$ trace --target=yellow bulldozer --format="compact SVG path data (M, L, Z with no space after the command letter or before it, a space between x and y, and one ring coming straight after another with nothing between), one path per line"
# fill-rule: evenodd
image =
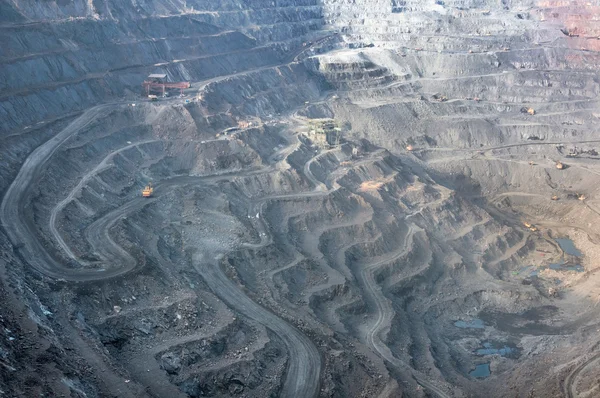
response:
M147 183L149 184L142 190L142 196L146 198L148 198L152 196L153 194L153 188L151 183Z
M528 222L525 222L523 223L526 228L533 232L535 232L539 229L532 224Z

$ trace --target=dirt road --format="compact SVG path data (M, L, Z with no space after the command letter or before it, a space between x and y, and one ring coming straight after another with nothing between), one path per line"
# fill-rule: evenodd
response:
M25 213L27 203L26 199L39 180L45 167L52 156L59 147L74 134L100 117L115 105L102 105L89 109L55 136L34 150L24 163L5 195L0 208L0 218L5 229L14 246L18 248L20 253L29 264L42 274L58 279L62 279L66 276L80 277L84 275L92 276L89 270L74 270L56 262L48 253L41 243L36 239L33 227L30 223L25 222L21 214ZM97 280L107 276L99 275Z
M11 239L31 266L44 275L58 279L77 281L103 280L125 274L136 267L137 261L111 238L109 231L113 225L127 215L155 202L158 197L169 192L168 188L189 184L206 184L236 177L272 172L275 166L270 166L257 170L224 173L205 177L182 176L169 179L156 184L154 198L149 199L136 197L96 220L85 230L85 235L95 253L103 259L92 267L72 268L60 263L49 253L37 238L33 221L21 216L26 210L26 199L43 174L45 166L59 147L72 136L102 115L111 105L103 105L88 110L55 137L39 147L31 154L8 190L1 207L1 219ZM321 360L320 355L313 343L297 329L254 302L247 296L228 278L216 264L196 268L217 295L232 308L264 325L280 337L288 350L290 358L281 396L288 397L315 397L320 384ZM318 191L267 197L255 202L259 213L262 206L267 200L301 198L328 194ZM56 220L56 215L88 177L88 173L66 199L59 203L51 220L51 226ZM63 250L74 260L78 259L63 241ZM91 174L104 167L106 162L102 162ZM55 237L61 242L59 232L54 228ZM262 246L269 242L261 239ZM266 227L261 229L266 237ZM105 160L112 158L114 151Z
M112 152L108 155L94 168L83 176L79 182L64 199L55 206L53 208L50 213L49 229L55 240L68 257L74 260L78 260L76 256L66 243L56 228L56 220L58 215L81 191L87 182L96 176L102 171L110 167L110 163L116 155L131 148L148 143L157 142L156 140L149 140L131 144L121 148L116 151Z
M317 396L320 384L321 360L320 355L312 341L298 330L274 314L257 304L241 291L239 287L230 280L216 263L212 261L205 261L201 258L194 258L194 266L214 293L230 307L238 311L247 317L260 323L280 337L288 350L289 358L286 378L279 396L288 398L313 397Z
M578 397L577 390L576 390L578 378L580 374L584 369L600 360L600 354L596 354L586 361L577 367L566 377L563 387L565 397L570 398L574 398Z
M431 383L423 376L416 372L406 364L394 356L389 347L382 339L380 335L385 329L390 327L392 319L395 313L390 302L385 296L375 280L374 272L377 268L394 261L400 258L406 254L411 246L413 237L418 230L415 226L409 224L409 229L405 238L403 247L396 251L373 262L367 263L360 266L360 271L357 276L358 282L362 286L369 303L376 310L376 318L374 322L370 324L368 328L365 332L364 338L367 344L386 361L397 369L406 371L413 376L417 383L424 387L437 396L443 398L447 398L450 396L439 387Z

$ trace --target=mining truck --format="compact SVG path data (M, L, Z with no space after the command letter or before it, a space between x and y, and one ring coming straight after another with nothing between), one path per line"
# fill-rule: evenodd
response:
M142 191L142 196L146 198L148 198L152 196L153 192L153 188L151 183L149 183Z
M530 115L535 115L536 112L535 111L533 108L524 107L520 109L522 113L526 113Z

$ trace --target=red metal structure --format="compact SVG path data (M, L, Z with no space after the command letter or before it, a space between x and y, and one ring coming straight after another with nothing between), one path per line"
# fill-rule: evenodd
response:
M190 82L166 82L166 74L152 74L148 76L148 80L144 81L142 85L146 91L146 95L149 95L151 91L161 92L164 97L167 89L180 89L180 93L183 94L183 90L191 87Z

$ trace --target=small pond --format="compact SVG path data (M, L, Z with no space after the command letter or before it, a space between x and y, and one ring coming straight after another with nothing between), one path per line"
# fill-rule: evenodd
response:
M503 356L507 356L516 352L516 349L505 345L499 348L495 348L493 344L489 342L484 342L482 348L476 350L477 355L483 356L488 355L495 355L497 354Z
M478 378L484 378L489 377L491 373L490 369L490 365L489 363L486 363L482 364L476 365L476 368L469 373L469 375Z
M571 265L573 264L568 264L564 261L560 261L562 262L551 264L548 267L548 268L559 271L569 271L584 272L584 267L581 265L577 264Z
M458 327L459 328L469 328L478 329L482 329L486 328L484 322L480 319L474 319L470 321L463 321L461 320L454 322L454 326Z
M581 257L582 255L581 251L576 248L573 241L571 239L565 238L557 238L555 240L566 254L572 255L577 257Z

